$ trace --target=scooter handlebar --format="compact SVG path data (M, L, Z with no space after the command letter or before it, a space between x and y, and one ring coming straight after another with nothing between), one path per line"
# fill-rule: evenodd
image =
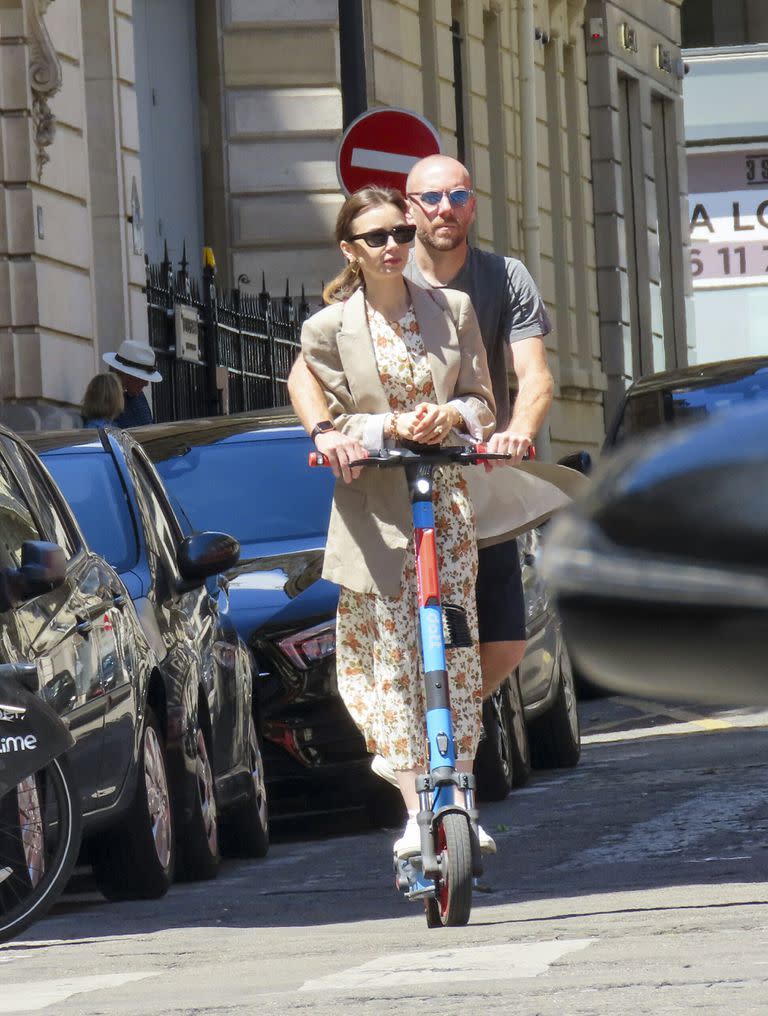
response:
M511 459L510 453L489 453L487 444L479 443L473 446L425 446L424 450L418 452L410 449L381 449L372 452L368 458L356 460L350 463L351 467L371 466L388 467L403 465L418 459L431 461L437 463L442 461L447 463L480 464L489 460ZM312 451L307 454L309 467L330 466L330 458L317 451ZM535 446L531 446L523 459L535 460L536 456Z

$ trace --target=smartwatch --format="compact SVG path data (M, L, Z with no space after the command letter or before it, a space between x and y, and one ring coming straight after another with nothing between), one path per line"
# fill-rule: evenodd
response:
M334 430L334 424L329 420L324 420L316 424L313 428L310 434L310 438L314 443L314 441L318 434Z

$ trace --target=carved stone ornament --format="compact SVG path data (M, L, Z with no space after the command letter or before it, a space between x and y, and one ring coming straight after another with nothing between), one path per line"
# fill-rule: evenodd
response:
M52 0L24 0L30 32L30 77L32 93L32 111L38 180L41 179L43 167L51 159L46 150L54 140L56 129L56 121L47 101L59 91L63 82L61 64L44 22L44 16Z

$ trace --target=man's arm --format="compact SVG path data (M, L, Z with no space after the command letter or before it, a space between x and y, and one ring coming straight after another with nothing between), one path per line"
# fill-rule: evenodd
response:
M554 382L548 366L544 340L541 335L516 341L511 344L512 363L518 382L518 390L510 423L506 430L493 435L489 442L489 450L511 454L514 462L519 462L533 443L536 434L543 424L552 403Z
M291 370L288 380L288 390L294 410L308 433L312 431L316 424L329 418L328 404L321 386L306 364L300 353ZM360 475L360 467L351 470L349 462L367 457L367 453L359 441L334 430L318 434L315 440L315 445L320 452L328 458L335 476L341 476L346 483Z

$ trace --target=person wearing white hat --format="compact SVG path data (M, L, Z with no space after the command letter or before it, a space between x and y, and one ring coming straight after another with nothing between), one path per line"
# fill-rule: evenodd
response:
M147 345L128 339L123 341L116 352L104 353L102 359L118 376L123 388L125 404L124 410L114 421L116 426L124 428L154 423L152 411L143 391L147 384L162 381L162 374L156 370L154 351Z

